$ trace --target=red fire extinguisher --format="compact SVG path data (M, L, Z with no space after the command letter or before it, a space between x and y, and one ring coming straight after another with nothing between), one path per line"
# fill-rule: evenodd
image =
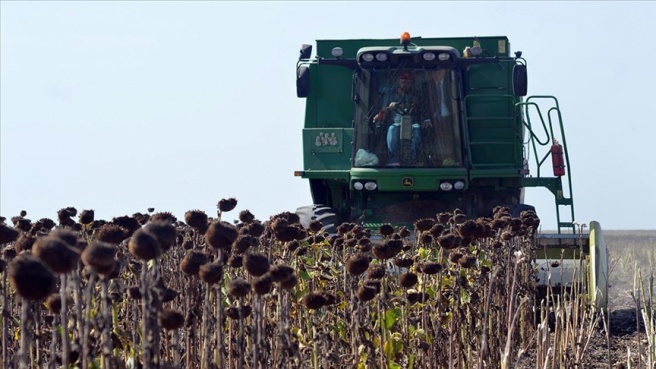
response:
M562 145L559 144L557 140L554 139L551 148L551 152L553 167L554 176L559 177L565 175L565 166L564 161L563 150Z

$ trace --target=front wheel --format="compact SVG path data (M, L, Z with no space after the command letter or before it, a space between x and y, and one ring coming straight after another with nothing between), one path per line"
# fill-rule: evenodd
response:
M536 212L535 207L531 205L525 204L518 204L510 206L510 209L512 217L519 218L521 214L521 212L526 211L531 211Z

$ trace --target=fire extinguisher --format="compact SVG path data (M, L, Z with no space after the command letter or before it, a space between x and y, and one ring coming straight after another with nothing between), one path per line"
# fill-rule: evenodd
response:
M559 144L557 140L554 139L551 148L551 152L553 167L554 176L559 177L565 175L565 166L564 161L563 150L562 145Z

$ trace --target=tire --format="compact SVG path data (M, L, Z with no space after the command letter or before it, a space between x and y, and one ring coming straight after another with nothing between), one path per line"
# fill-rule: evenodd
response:
M517 218L521 217L520 216L522 211L532 211L537 213L534 206L525 204L516 204L518 205L511 206L510 209L512 217Z
M334 208L318 204L305 206L297 208L296 213L299 217L302 225L307 228L310 222L314 220L321 222L324 231L330 234L336 234L338 225L337 212Z

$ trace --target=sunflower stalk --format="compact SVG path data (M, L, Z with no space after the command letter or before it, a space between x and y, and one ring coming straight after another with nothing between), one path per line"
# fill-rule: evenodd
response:
M30 319L29 302L24 297L21 301L20 338L20 351L19 358L20 356L19 367L21 369L28 369L30 366L30 360L29 351L31 346L30 345L28 322Z
M142 326L141 328L143 340L142 345L142 356L144 369L153 369L153 364L154 349L153 342L153 333L151 327L151 306L150 306L152 297L151 290L148 285L148 266L146 262L143 262L141 270L141 284L142 306Z
M210 284L203 284L203 303L202 318L203 322L201 336L202 334L203 348L201 362L201 369L208 369L210 365L210 353L211 339L209 335L209 314L210 306L209 308L210 294Z
M60 316L61 320L62 336L62 363L64 368L68 368L70 363L70 344L68 332L68 316L67 309L68 311L67 300L67 283L68 277L66 273L62 273L60 276L60 289L61 307Z
M216 335L215 362L218 368L222 368L224 365L223 333L224 327L223 318L224 320L223 311L223 302L222 289L224 277L223 272L221 278L214 291L216 296L215 303L215 315L217 320L215 333ZM219 249L218 251L217 262L220 262L223 268L223 250Z
M103 275L101 280L102 320L101 345L102 349L101 353L102 357L103 368L107 369L111 368L111 362L112 346L111 335L112 325L111 312L109 308L109 302L108 290L109 280L107 275Z
M2 272L3 277L2 286L2 306L3 310L1 316L2 314L2 364L7 363L7 352L8 344L7 340L8 336L8 319L5 312L9 312L8 306L7 289L7 272L6 267Z
M85 295L86 299L85 304L87 311L84 315L84 323L82 339L82 368L88 368L90 359L90 344L89 340L90 332L92 304L92 296L94 295L93 290L95 289L96 271L92 268L89 276L87 288Z

